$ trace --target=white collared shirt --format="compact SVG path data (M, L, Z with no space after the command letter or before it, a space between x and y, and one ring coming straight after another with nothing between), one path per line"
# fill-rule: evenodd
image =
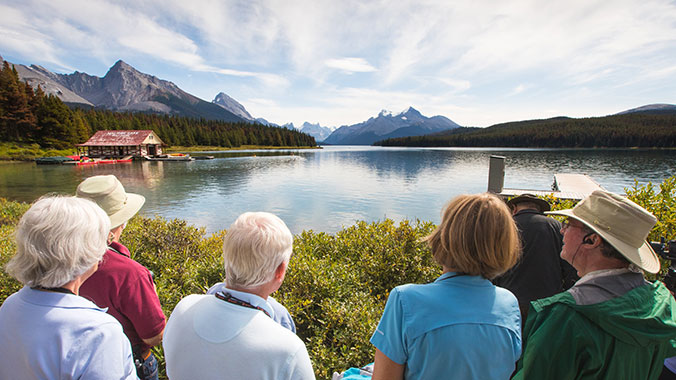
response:
M16 293L7 298L0 308L0 379L37 379L42 378L65 379L87 378L92 379L138 379L133 361L130 342L124 334L120 323L90 301L77 295L35 290L26 286Z

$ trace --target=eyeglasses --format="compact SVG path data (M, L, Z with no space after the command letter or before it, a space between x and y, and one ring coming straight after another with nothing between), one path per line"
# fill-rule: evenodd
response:
M571 219L569 218L562 222L562 230L566 230L570 227L575 227L581 229L585 231L590 232L588 228L583 224L577 221L574 222L576 223L571 223Z

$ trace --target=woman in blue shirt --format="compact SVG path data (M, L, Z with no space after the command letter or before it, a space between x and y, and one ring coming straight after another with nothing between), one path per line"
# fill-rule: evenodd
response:
M507 205L495 195L485 193L474 195L462 195L453 199L443 210L442 222L432 234L426 238L435 259L443 268L443 274L431 284L411 284L399 286L392 290L379 324L371 339L376 349L373 380L394 379L509 379L521 352L520 314L517 299L508 290L494 286L489 280L506 271L517 262L519 253L518 232Z

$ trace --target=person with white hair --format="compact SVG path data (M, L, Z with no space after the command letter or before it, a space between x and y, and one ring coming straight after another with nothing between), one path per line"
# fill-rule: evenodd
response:
M561 257L572 265L581 277L572 288L559 294L532 302L523 333L524 349L513 379L657 379L661 372L665 357L676 355L676 303L665 285L659 281L652 283L645 280L642 271L657 273L660 269L660 262L646 239L657 220L652 214L632 201L615 194L603 191L595 191L572 209L547 212L568 217L562 228L563 242Z
M224 239L223 252L226 286L214 294L190 295L181 300L170 316L165 332L163 344L166 364L167 376L173 380L200 379L242 379L255 380L314 379L314 372L304 343L293 332L274 321L275 310L267 301L270 295L280 287L284 279L292 251L293 236L283 221L273 214L262 212L249 212L241 215L229 228Z
M6 266L7 272L25 285L21 290L7 298L0 308L0 379L137 379L129 341L124 334L118 321L93 303L78 295L81 285L96 269L106 250L106 241L110 228L109 218L94 202L74 197L44 197L34 203L19 221L16 232L16 253Z
M118 320L131 343L138 377L142 380L158 380L158 361L150 349L160 344L166 321L153 280L152 272L131 258L130 251L119 240L128 220L138 213L146 199L140 194L127 193L118 179L113 175L100 175L87 178L78 185L76 193L78 197L89 199L97 203L109 216L111 229L108 234L108 248L96 272L82 285L81 294L101 307L107 308L108 313Z

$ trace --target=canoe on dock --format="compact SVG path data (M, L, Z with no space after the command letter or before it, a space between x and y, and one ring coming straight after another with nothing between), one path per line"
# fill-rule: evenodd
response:
M153 161L178 161L176 162L185 161L192 161L196 160L188 154L183 154L179 153L177 154L167 154L151 156L144 156L146 160Z

